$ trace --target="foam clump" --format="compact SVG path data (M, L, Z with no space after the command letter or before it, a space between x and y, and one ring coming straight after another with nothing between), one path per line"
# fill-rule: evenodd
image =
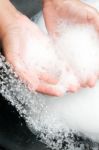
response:
M31 46L31 42L34 42L34 46L33 49L29 48L30 49L29 53L28 51L23 53L23 58L22 56L23 62L27 62L26 63L27 71L32 72L34 71L34 75L33 73L30 73L37 77L35 77L37 81L36 84L38 83L38 84L34 90L36 89L39 84L39 76L42 74L48 74L50 77L51 75L55 78L60 82L61 77L65 72L63 71L64 65L60 62L62 61L58 60L52 45L53 45L51 41L48 37L44 38L45 37L41 36L42 37L41 39L37 38L34 38L34 40L30 41L29 42ZM27 64L28 64L30 65L27 66Z
M72 70L75 75L76 75L78 80L85 82L87 81L89 77L93 77L98 76L99 70L99 59L98 61L99 55L99 36L97 32L95 30L93 26L86 24L88 25L80 24L82 25L76 24L72 24L68 22L61 20L58 23L58 24L57 28L55 32L59 34L54 41L54 48L53 48L58 58L58 60L62 61L65 65L65 66L64 70L68 68ZM45 28L44 20L42 14L42 12L39 12L37 18L37 14L34 18L36 22L39 26L43 32L47 33L46 26ZM68 78L68 75L65 76Z
M91 76L93 75L94 76L98 74L99 72L99 36L95 30L91 25L78 25L72 24L65 22L61 22L63 23L59 24L58 29L57 29L60 35L59 38L56 39L56 53L58 52L59 59L66 61L67 64L67 61L70 65L70 66L77 76L82 80L85 78L85 81Z
M40 76L41 76L45 74L46 77L46 73L49 76L54 77L54 79L58 81L56 85L56 88L59 88L60 93L64 94L68 89L69 84L71 83L77 84L78 82L75 76L66 70L66 66L67 68L65 61L58 58L57 54L55 48L56 50L56 48L53 43L52 39L46 35L44 38L43 34L39 39L39 37L35 37L34 39L29 41L29 45L31 45L31 42L34 42L34 46L32 50L30 47L29 53L28 51L24 52L22 58L21 58L24 63L25 67L27 67L27 72L30 72L30 76L31 78L31 74L35 76L36 80L36 88L34 85L34 90L37 89L37 86L39 86L40 80L39 81ZM19 76L21 74L20 72ZM67 75L67 79L66 77ZM27 65L28 64L30 65Z

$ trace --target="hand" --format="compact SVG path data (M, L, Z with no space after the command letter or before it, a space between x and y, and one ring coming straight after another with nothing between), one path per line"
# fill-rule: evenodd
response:
M43 12L45 20L46 26L49 32L50 33L54 34L55 28L56 30L57 23L59 19L67 20L74 23L82 23L86 24L84 23L89 23L93 24L96 29L98 30L99 28L99 15L96 9L93 8L86 4L85 4L79 0L43 0Z
M47 45L48 41L46 37L42 34L38 27L33 23L26 17L25 16L21 16L18 20L14 21L12 25L10 25L6 28L3 36L2 37L2 41L5 57L6 55L6 58L12 65L14 69L19 76L28 86L31 90L35 90L46 94L55 95L61 95L61 94L56 84L57 82L55 76L50 73L47 73L47 70L44 70L40 67L47 67L47 62L49 61L44 58L48 55L50 58L50 55L48 51L46 52L45 50L49 48L49 45ZM42 63L45 61L45 64Z
M53 62L52 58L52 54L55 59L54 54L52 51L51 47L47 38L40 30L37 26L37 25L30 21L27 17L23 15L13 8L12 9L12 5L9 4L5 6L10 8L8 9L5 9L4 14L0 14L2 19L2 24L0 24L0 30L1 40L4 52L6 58L10 63L13 67L13 68L19 76L23 81L23 82L27 84L30 90L35 90L42 93L52 95L59 96L63 94L58 84L56 83L58 82L56 77L54 73L50 72L48 64L51 67L55 62L56 61ZM5 0L1 2L8 2ZM8 11L9 10L9 12L5 12Z
M57 21L61 19L66 20L72 23L79 24L92 24L98 32L99 28L99 15L97 11L94 8L90 7L82 2L78 0L43 0L43 12L46 26L48 31L52 36L52 37L59 36L57 35L59 34L55 33L57 26ZM80 84L80 86L85 87L87 86L92 87L94 86L96 81L98 77L98 74L94 75L90 75L88 79L85 80L81 79ZM72 70L74 69L73 67ZM74 71L75 73L75 70Z

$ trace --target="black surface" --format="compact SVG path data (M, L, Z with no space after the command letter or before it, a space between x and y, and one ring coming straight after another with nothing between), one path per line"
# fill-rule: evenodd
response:
M35 135L33 135L28 128L25 123L24 119L20 117L18 113L15 108L10 105L1 95L0 98L0 150L48 150L45 145L38 141Z

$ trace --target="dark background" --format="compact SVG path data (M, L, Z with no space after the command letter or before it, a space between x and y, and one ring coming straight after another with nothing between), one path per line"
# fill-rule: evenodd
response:
M11 0L11 1L15 6L15 7L23 13L27 15L29 17L31 17L41 9L41 6L42 0Z
M39 142L35 135L33 135L28 128L25 123L24 119L20 117L18 113L15 108L10 105L10 103L8 103L0 94L0 150L48 150L45 145Z

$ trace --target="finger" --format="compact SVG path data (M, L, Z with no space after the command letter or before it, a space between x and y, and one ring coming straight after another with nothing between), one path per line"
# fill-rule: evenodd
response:
M91 75L88 81L87 80L87 84L90 88L95 86L97 79L98 78L94 75Z
M41 73L39 79L47 83L52 84L57 84L58 83L58 79L56 79L56 77L46 73L42 73L42 75Z
M63 93L60 88L56 85L51 85L47 83L41 82L38 87L36 91L41 93L46 94L53 96L62 96L63 94Z
M71 92L77 92L80 88L80 86L78 85L69 85L68 90L66 91Z
M72 70L69 70L69 72L67 72L66 77L65 83L66 87L66 91L69 92L75 92L79 90L80 89L80 85L79 81L76 76Z
M88 85L86 79L82 80L84 79L81 79L80 84L82 88L84 88L88 87Z
M90 75L90 77L81 83L81 85L83 88L90 87L90 88L95 86L97 79L98 78L94 75Z
M87 14L87 18L88 22L94 25L96 30L98 30L99 32L99 13L95 8L89 7L88 7L87 11L88 10Z

